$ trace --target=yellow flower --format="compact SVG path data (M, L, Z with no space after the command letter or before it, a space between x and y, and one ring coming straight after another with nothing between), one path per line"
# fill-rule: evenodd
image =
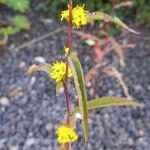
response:
M76 26L78 28L83 25L86 25L87 23L87 12L89 12L84 10L84 4L83 6L79 6L77 5L76 7L72 9L72 22L73 26ZM61 20L66 19L68 22L69 20L69 10L64 10L66 11L62 11L61 16Z
M78 138L78 136L73 129L67 126L63 125L62 125L59 127L58 128L56 132L58 136L57 141L61 144L65 144L69 142L73 142L77 140Z
M54 64L53 62L52 69L52 70L50 74L50 77L56 81L57 82L63 81L65 77L66 71L66 64L63 62L55 62ZM70 68L68 68L68 77L72 77L72 72Z
M65 54L65 56L68 56L69 54L69 48L67 47L64 48Z

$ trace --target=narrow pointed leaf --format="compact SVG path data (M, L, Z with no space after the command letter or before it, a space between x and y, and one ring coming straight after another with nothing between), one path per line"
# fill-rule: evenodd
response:
M87 105L88 109L89 110L93 109L106 107L117 106L129 106L142 107L140 108L144 107L144 105L133 100L127 99L128 98L116 97L103 97L99 98L88 101ZM76 107L72 112L74 113L79 112L80 112L80 111L79 107Z
M113 22L123 28L131 32L136 34L140 34L140 33L130 28L117 17L115 17L117 16L113 17L112 22Z
M48 74L52 73L51 72L52 65L48 63L44 63L40 65L34 65L36 64L32 65L27 71L27 74L30 75L31 75L39 71L43 71L47 73Z
M99 11L98 12L88 13L88 21L90 22L94 20L104 20L106 22L112 22L121 27L133 33L139 34L139 32L137 32L134 30L130 28L118 18L119 17L109 15Z
M74 80L77 93L79 104L79 108L81 113L82 119L82 125L84 133L85 142L89 141L88 140L88 128L87 111L87 97L85 87L84 78L82 68L78 58L76 54L75 53L71 53L69 56L69 61L71 69L73 73Z

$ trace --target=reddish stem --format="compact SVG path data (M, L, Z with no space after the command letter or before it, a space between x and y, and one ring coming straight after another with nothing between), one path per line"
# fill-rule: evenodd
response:
M69 67L68 57L66 57L66 74L64 84L64 88L66 100L67 114L67 123L69 126L70 122L69 120L70 108L70 100L68 92L68 65ZM71 49L71 41L72 27L72 0L69 0L69 19L67 33L67 42L66 47L69 48L69 52Z
M64 81L63 86L64 84L64 89L66 100L67 116L67 122L68 126L70 122L69 120L70 108L70 100L68 92L68 86L66 85L68 85L66 81Z
M67 46L69 49L70 51L71 49L71 42L72 28L72 0L69 0L69 20L68 25L67 38Z
M64 84L64 88L66 100L67 114L67 123L69 126L70 122L69 118L70 110L70 100L68 92L68 68L69 64L68 60L68 56L66 56L66 72ZM67 42L66 47L69 48L69 53L71 49L71 41L72 27L72 0L69 0L69 19L67 33ZM66 149L69 150L69 143L66 144Z

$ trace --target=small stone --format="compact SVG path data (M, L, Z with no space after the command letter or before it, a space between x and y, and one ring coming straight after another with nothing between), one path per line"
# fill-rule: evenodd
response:
M93 46L97 43L95 41L91 39L87 39L85 42L86 44L90 46Z
M141 85L136 85L135 88L136 91L141 91L142 89Z
M36 81L36 77L34 76L32 76L30 81L30 85L33 86Z
M39 63L45 63L46 62L45 58L41 56L38 56L34 58L35 61Z
M20 61L19 68L22 68L26 66L26 64L23 60L21 63Z
M128 145L130 146L134 145L134 142L132 138L129 138L128 141Z
M145 136L144 135L144 131L145 130L141 129L138 131L138 135L141 137Z
M87 87L91 87L92 85L92 83L91 82L87 82L86 85Z
M0 105L4 106L8 106L9 104L9 99L6 97L1 97L0 100Z
M33 136L33 132L29 132L28 136L31 137Z
M92 96L94 96L95 92L95 91L92 87L89 91L89 95Z
M9 150L19 150L19 147L17 146L11 146Z
M108 93L109 96L113 96L114 95L114 91L113 90L109 90Z
M45 127L45 128L47 131L51 131L53 127L51 123L48 123Z
M150 85L148 85L147 88L150 92Z
M28 139L27 140L25 144L27 145L25 146L31 146L36 142L35 138L30 138Z
M0 139L0 149L3 149L5 145L5 141L7 140L4 139Z

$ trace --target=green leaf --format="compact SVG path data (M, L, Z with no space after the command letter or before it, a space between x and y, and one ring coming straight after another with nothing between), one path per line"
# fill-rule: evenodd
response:
M28 9L29 5L29 0L7 0L7 5L13 9L19 11L23 13L24 12Z
M49 75L51 73L52 65L48 63L44 63L40 65L35 65L35 64L31 66L30 67L27 71L27 74L30 75L31 75L39 71L43 71L47 73Z
M11 35L12 35L21 31L21 29L29 29L30 27L30 23L29 23L27 18L25 16L21 15L16 15L16 16L12 18L12 25L10 26L0 28L0 34L2 34L6 36Z
M119 26L120 26L125 29L131 32L136 34L140 34L140 33L130 28L117 17L115 15L112 20L112 22L113 22Z
M139 32L137 32L134 30L130 28L118 18L119 17L109 15L99 11L98 12L88 13L88 21L90 22L94 20L104 20L106 22L112 22L121 27L133 33L139 34Z
M106 107L117 106L133 106L140 107L144 107L144 105L133 100L127 99L128 98L116 97L102 97L100 98L99 98L88 101L87 105L88 109L89 110L93 109ZM79 107L77 107L71 112L75 113L80 112L80 111Z
M89 141L88 140L88 126L87 109L87 97L85 88L84 79L82 68L79 60L76 54L77 53L70 53L69 58L68 56L69 60L70 66L73 73L74 80L77 93L79 104L79 106L82 118L82 125L84 133L85 142Z
M30 28L30 24L27 18L28 17L26 17L22 15L17 15L13 17L12 21L12 25L16 27L16 28L23 29L29 29Z
M0 4L6 4L7 2L7 0L0 0Z
M19 29L15 27L9 26L1 28L0 29L0 34L3 34L5 36L12 35L20 31L19 30Z

